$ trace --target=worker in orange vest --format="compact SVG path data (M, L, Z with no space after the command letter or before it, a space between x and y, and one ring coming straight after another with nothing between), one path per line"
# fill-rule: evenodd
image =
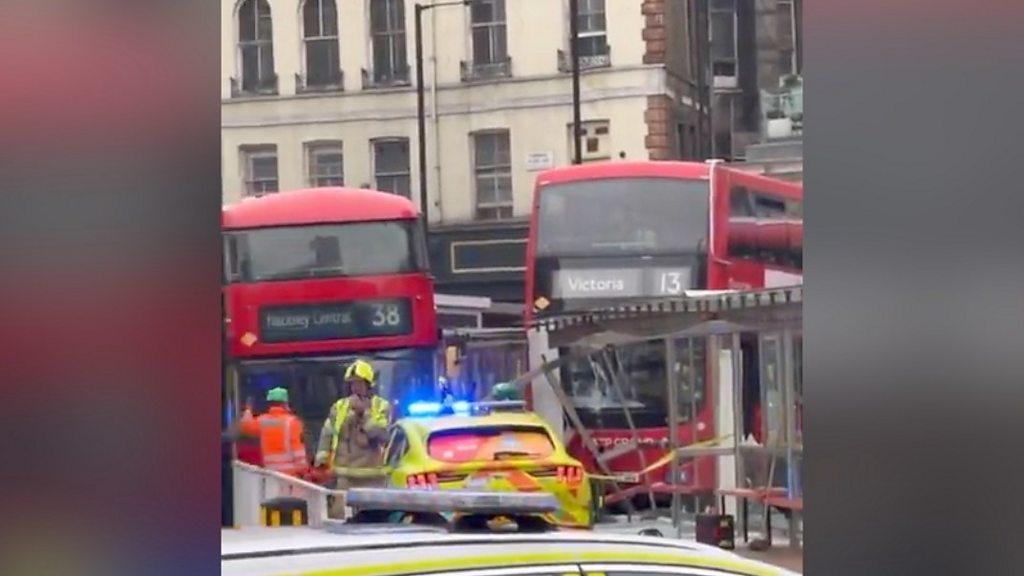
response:
M294 476L301 476L307 472L309 466L308 459L303 441L303 423L288 407L288 391L283 388L274 388L267 392L268 410L257 418L243 421L241 427L244 435L258 436L263 466L269 469Z
M259 441L258 426L255 422L256 418L253 411L251 397L246 403L245 408L238 423L238 429L249 432L236 434L235 438L237 449L237 458L242 462L257 466L262 466L262 462Z

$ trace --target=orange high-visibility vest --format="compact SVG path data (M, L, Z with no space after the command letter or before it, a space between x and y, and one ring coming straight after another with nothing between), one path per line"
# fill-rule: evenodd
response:
M263 466L269 469L292 475L299 475L307 469L308 463L305 447L302 439L303 427L301 420L287 409L275 406L257 418Z

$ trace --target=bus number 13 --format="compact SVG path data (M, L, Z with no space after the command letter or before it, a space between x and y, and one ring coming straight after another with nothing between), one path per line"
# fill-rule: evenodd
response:
M683 292L682 275L680 272L665 272L661 274L660 289L660 293L663 294L679 295Z
M373 304L374 312L372 323L375 327L391 326L394 327L400 324L401 318L398 306L394 305Z

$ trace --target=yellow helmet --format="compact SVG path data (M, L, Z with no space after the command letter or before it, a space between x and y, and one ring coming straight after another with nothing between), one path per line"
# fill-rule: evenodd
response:
M361 359L357 359L351 364L350 364L345 373L345 379L348 380L354 376L366 381L371 386L375 386L375 374L372 365L368 362Z

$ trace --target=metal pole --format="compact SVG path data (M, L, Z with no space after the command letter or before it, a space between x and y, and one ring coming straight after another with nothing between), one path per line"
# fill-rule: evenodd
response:
M707 75L710 50L708 49L706 54L705 49L709 47L709 22L703 1L698 0L695 4L696 15L695 34L698 80L698 96L701 106L699 120L703 128L706 119L707 125L707 131L702 130L701 146L701 160L708 158L708 151L712 149L714 140Z
M679 425L678 400L678 374L676 370L677 358L675 344L673 338L665 338L666 351L665 356L667 381L668 417L670 448L673 454L671 462L671 483L672 489L671 511L672 525L676 529L677 537L681 536L682 530L680 493L676 490L680 469L678 453L680 442L678 431Z
M740 446L743 439L744 418L743 413L743 393L744 389L743 372L743 364L741 354L741 341L739 332L733 332L731 340L731 360L733 376L733 434L735 450L734 456L735 464L735 484L737 488L745 488L744 456ZM741 504L746 511L746 501L737 499L737 513L741 530L746 535L748 528L746 520L746 514L739 514L739 508Z
M704 160L704 122L703 115L705 111L703 99L703 75L701 71L702 63L699 37L700 21L699 5L701 0L689 0L689 16L688 29L691 46L690 58L692 65L692 69L696 77L697 90L696 97L697 108L696 143L696 155L698 159Z
M783 379L783 391L785 431L786 467L787 476L786 480L787 498L793 499L795 497L796 473L794 465L795 414L794 359L794 341L792 329L785 329L783 333L782 357L784 362ZM798 511L790 509L789 518L789 531L790 547L799 547L799 538L797 534L798 518Z
M580 100L580 79L578 46L579 42L578 35L578 0L569 0L570 20L570 54L572 65L572 95L573 117L574 157L574 164L582 164L582 134Z
M427 187L426 125L424 73L422 29L422 12L427 8L417 3L414 8L415 48L417 84L418 153L419 171L420 204L425 234L429 225L428 212Z
M689 403L690 413L689 423L691 430L691 444L695 444L699 441L697 423L696 392L696 385L697 381L694 362L694 339L691 337L687 339L687 352L688 358L687 363L690 381L689 383L690 399ZM701 513L700 503L701 504L700 494L697 489L700 485L699 480L699 459L695 456L692 460L693 479L692 484L695 489L693 493L694 503L694 511L695 515Z

